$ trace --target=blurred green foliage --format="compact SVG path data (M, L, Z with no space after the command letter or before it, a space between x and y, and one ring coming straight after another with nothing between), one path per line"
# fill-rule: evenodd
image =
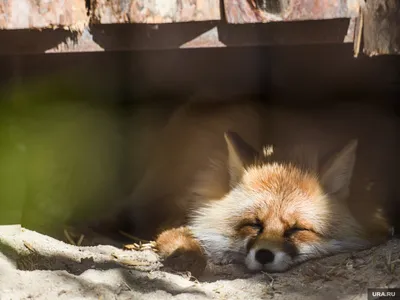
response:
M88 85L83 76L75 74L48 77L4 88L5 93L0 102L0 224L20 224L28 228L51 234L59 231L68 220L75 219L79 220L89 218L100 209L113 204L113 199L119 195L119 167L121 163L121 137L118 120L112 106L106 98L113 94L105 91L101 84Z

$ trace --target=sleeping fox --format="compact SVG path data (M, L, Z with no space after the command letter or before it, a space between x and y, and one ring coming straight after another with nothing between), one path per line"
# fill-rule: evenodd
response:
M390 181L394 168L390 162L395 152L396 122L390 115L375 108L346 105L325 109L291 110L267 106L256 101L230 101L222 102L192 101L175 111L164 128L154 137L157 147L149 154L150 162L142 179L135 189L121 217L128 219L133 233L144 238L156 238L157 248L166 265L180 271L187 270L196 275L201 274L208 261L218 264L242 263L251 271L284 271L301 262L331 254L368 248L386 240L390 234L391 225L388 216L382 208L391 196Z

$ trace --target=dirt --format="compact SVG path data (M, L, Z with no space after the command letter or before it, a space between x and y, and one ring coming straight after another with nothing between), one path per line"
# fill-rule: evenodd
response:
M273 274L249 274L240 266L229 265L224 267L209 265L205 274L200 278L194 278L187 274L176 274L165 271L157 254L150 249L138 251L121 249L113 246L78 247L17 226L0 226L0 300L17 299L156 299L274 299L280 300L309 299L367 299L367 288L392 287L400 287L400 240L394 239L381 246L364 251L337 255L305 263L285 273Z

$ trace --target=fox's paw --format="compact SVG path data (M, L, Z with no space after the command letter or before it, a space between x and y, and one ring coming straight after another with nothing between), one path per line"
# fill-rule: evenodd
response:
M181 228L171 229L160 234L156 241L156 246L159 254L164 260L163 262L164 266L173 270L181 272L188 271L195 277L200 276L204 271L207 262L206 257L200 244L192 236L189 229L185 227L179 227Z
M196 251L188 251L181 248L177 248L171 255L166 257L163 262L164 266L175 271L182 272L189 271L193 277L197 277L201 276L205 269L206 265L206 261L203 255L200 254Z

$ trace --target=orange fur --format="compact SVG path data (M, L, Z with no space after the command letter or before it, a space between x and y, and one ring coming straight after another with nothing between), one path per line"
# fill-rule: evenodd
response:
M251 102L238 102L211 104L195 102L183 106L172 115L167 125L157 137L157 146L150 155L151 159L144 177L133 193L127 212L135 225L136 235L158 236L156 241L160 252L166 263L176 269L187 269L199 275L204 267L206 258L216 263L244 262L250 270L283 271L300 262L329 254L366 248L386 240L389 228L388 219L374 217L381 200L389 197L389 188L383 180L373 191L365 189L365 179L388 178L392 175L388 158L396 151L391 142L396 131L390 118L372 109L363 111L349 107L340 108L329 113L313 112L294 113L282 110L270 110ZM273 144L272 148L264 152L261 147Z
M189 229L185 227L180 227L164 231L158 236L156 241L159 254L163 257L168 258L164 261L164 265L176 271L186 271L190 270L193 276L200 276L206 265L206 258L199 242L194 239Z

